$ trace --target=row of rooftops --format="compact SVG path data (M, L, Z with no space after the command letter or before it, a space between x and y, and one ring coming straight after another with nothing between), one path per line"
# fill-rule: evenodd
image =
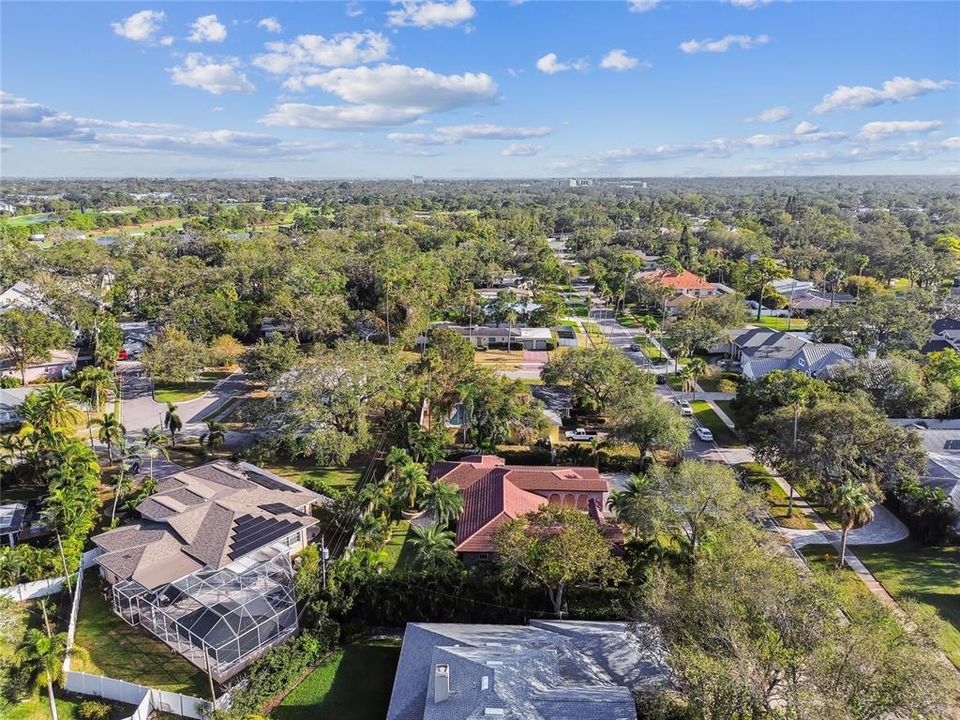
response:
M104 552L97 558L100 565L118 579L132 579L150 590L203 569L220 569L281 538L318 523L309 512L310 507L324 497L248 463L216 462L180 472L158 481L156 491L137 507L142 521L96 535L92 541Z

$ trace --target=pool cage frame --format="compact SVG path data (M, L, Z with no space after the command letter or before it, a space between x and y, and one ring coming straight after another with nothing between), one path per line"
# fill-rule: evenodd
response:
M259 553L219 570L202 570L151 591L132 579L116 583L112 589L114 611L129 624L142 627L220 683L231 678L275 645L296 633L298 627L292 563L286 552L275 552L269 556Z

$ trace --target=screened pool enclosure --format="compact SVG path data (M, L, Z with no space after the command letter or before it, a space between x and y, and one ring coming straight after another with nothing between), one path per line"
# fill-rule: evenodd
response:
M274 549L251 555L220 570L202 570L151 591L132 579L116 583L112 588L114 610L130 624L143 627L198 667L211 674L215 681L224 682L262 655L271 647L294 634L298 628L291 561L287 554Z

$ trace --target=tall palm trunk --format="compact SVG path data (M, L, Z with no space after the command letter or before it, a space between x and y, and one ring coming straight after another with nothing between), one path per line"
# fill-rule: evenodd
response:
M849 530L849 526L845 523L843 523L841 531L841 546L838 564L838 568L843 568L845 561L845 556L847 544L847 538Z

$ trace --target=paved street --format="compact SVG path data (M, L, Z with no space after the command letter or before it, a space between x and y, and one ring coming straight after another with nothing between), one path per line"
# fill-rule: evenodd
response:
M118 363L122 391L121 420L129 433L133 434L141 432L145 428L161 425L167 405L155 402L152 395L153 382L141 373L140 362L128 361ZM201 397L177 404L178 412L184 423L183 434L197 434L206 430L202 419L209 416L228 402L231 398L243 392L246 386L246 380L242 373L237 372L222 380Z

